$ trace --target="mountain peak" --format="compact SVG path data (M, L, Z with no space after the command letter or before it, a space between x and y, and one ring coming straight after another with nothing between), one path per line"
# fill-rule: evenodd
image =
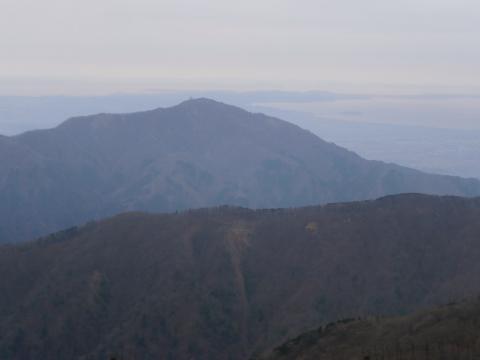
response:
M386 195L409 192L476 196L480 195L480 181L430 175L398 166L365 160L346 150L329 143L298 127L278 119L252 114L240 108L205 98L186 100L177 106L127 114L102 114L73 118L54 129L32 132L13 137L8 151L0 151L0 215L0 242L24 240L98 217L107 216L123 210L135 210L161 212L225 204L256 208L265 207L271 208L288 207L373 198ZM17 181L19 174L24 174L25 179L34 178L27 182ZM25 194L37 194L25 200Z
M221 109L240 110L245 111L238 107L231 105L226 104L222 102L208 98L202 97L200 98L190 98L173 107L174 108L200 109Z
M226 105L222 103L213 99L202 97L198 98L194 98L192 97L180 103L179 106L186 105L208 105L219 104Z

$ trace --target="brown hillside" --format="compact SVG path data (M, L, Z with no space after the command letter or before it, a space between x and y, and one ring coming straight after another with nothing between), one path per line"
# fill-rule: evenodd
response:
M432 310L418 313L414 315L391 318L372 318L361 320L348 319L329 324L316 330L304 334L282 345L261 359L266 360L416 360L442 359L473 360L480 358L480 299L470 302L463 302L459 304L453 304Z
M137 359L246 359L300 333L339 318L363 316L371 314L399 314L480 293L480 200L419 195L399 195L372 201L285 210L251 210L226 207L166 215L131 213L56 234L38 241L17 246L0 246L0 359L103 359L111 353L124 354Z

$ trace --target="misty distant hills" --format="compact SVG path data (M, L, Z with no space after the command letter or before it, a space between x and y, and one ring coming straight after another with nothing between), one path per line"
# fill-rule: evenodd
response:
M341 318L388 314L400 314L480 293L480 199L471 199L405 194L370 201L281 210L252 210L226 207L190 211L178 214L151 215L140 213L129 213L52 235L38 241L0 247L0 358L22 360L107 359L110 354L120 359L247 359L305 331Z
M0 243L25 240L93 219L133 210L160 212L226 204L256 208L287 207L333 202L367 199L395 193L414 192L471 196L480 195L480 182L472 179L431 175L391 164L366 160L349 151L320 139L311 133L284 121L206 99L185 101L177 106L130 114L104 114L73 118L53 129L28 132L14 137L0 137Z
M146 110L158 107L167 107L177 104L190 97L207 97L245 108L257 107L252 104L266 103L291 102L299 103L339 101L340 100L366 99L370 96L354 94L342 94L325 91L249 91L245 92L229 91L208 91L204 90L164 91L156 92L152 89L153 93L129 94L115 94L99 96L0 96L0 133L10 135L18 134L31 129L53 127L73 116L86 115L100 113L126 113Z

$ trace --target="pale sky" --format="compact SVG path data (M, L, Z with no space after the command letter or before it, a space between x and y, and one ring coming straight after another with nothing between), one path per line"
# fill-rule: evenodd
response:
M254 89L272 88L294 90L325 89L340 86L355 88L390 86L464 92L480 89L480 2L476 0L245 0L238 1L210 0L0 0L0 94L16 95L83 94L193 88Z

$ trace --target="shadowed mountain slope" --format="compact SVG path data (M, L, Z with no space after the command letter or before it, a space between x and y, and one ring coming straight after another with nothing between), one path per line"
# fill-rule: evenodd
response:
M254 354L263 352L291 337L339 318L363 316L370 314L400 314L480 293L480 199L471 199L404 194L371 201L283 210L252 210L226 207L198 210L177 214L153 215L130 213L55 234L35 242L0 246L0 359L104 359L111 353L134 359L245 359Z
M453 304L432 310L420 312L413 315L393 318L378 318L373 317L362 320L345 319L304 334L275 349L272 353L260 359L267 360L392 360L403 359L414 360L445 359L472 360L480 358L480 299L473 301Z
M18 136L0 138L0 242L12 242L29 239L94 219L134 210L161 212L226 204L257 208L301 206L333 202L368 199L394 193L415 192L467 196L480 195L480 182L476 180L426 174L400 166L365 160L353 153L320 139L311 133L287 122L206 99L189 100L175 107L122 115L103 114L71 119L54 129L29 132Z

